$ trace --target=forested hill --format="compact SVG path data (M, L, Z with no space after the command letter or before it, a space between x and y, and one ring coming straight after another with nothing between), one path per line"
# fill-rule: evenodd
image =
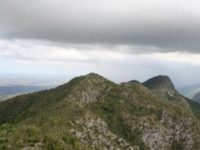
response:
M156 77L142 84L138 82L125 82L121 84L116 84L97 74L91 73L85 76L76 77L69 82L50 90L45 90L31 94L27 94L16 97L0 103L0 149L21 149L25 150L32 149L56 150L79 149L111 149L144 150L162 149L169 150L200 150L200 138L199 121L185 98L176 91L169 77Z

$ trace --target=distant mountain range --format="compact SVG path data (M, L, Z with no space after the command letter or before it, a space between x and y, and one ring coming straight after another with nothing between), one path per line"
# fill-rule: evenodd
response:
M178 87L176 88L179 93L183 95L186 95L192 91L196 89L200 88L200 84L194 84L196 85L192 85L183 87Z
M135 81L116 84L99 75L94 73L88 75L77 77L68 82L53 89L40 91L30 94L21 95L2 102L0 102L0 149L16 149L29 150L33 149L42 150L81 150L85 149L92 150L96 149L131 150L200 150L200 104L185 98L176 91L170 78L166 76L158 76L150 79L143 83Z
M177 91L186 97L195 101L200 102L200 95L199 97L200 93L200 84L194 84L196 85L187 86L179 88L177 88Z

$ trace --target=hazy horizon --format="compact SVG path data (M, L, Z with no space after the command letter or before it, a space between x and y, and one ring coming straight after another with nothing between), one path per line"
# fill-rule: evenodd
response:
M89 72L89 73L77 75L78 76L68 76L56 75L48 78L44 76L38 77L34 75L29 75L23 74L25 75L19 75L7 74L7 76L0 76L0 86L51 86L55 87L66 83L73 79L74 78L79 76L86 75L90 73L97 73L95 72ZM122 77L114 78L114 81L113 78L108 76L103 76L106 78L116 83L117 84L119 84L123 82L127 82L132 80L136 80L142 83L149 79L153 77L157 76L159 75L154 75L156 76L153 76L144 80L140 80L133 78L123 80L121 79L125 77ZM198 84L200 85L199 83L193 83L186 85L182 85L178 86L174 83L173 79L171 79L175 86L177 88L189 86L196 85L194 84ZM101 75L103 74L98 74Z

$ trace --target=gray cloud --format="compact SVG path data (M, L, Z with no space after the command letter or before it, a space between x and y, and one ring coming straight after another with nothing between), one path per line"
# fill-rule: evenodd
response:
M115 0L105 1L95 0L97 1L89 0L37 0L32 1L22 0L9 1L5 0L0 0L0 39L33 39L50 41L71 44L85 44L87 45L94 44L106 46L113 45L128 45L130 50L149 52L153 52L157 51L162 52L170 52L174 51L199 53L200 43L200 12L198 7L200 3L199 1L193 0L189 2L185 0L176 0L176 2L169 0L150 0L152 1L144 0L139 1L133 0ZM138 50L134 50L135 45L141 48Z

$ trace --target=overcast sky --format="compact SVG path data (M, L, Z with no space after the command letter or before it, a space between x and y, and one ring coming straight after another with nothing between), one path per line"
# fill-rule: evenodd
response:
M28 0L0 0L0 77L26 77L43 78L51 80L58 80L66 83L70 78L91 72L95 72L100 74L113 81L118 83L135 79L142 82L156 75L168 75L172 80L176 86L181 86L200 83L200 1L196 0L132 0Z

